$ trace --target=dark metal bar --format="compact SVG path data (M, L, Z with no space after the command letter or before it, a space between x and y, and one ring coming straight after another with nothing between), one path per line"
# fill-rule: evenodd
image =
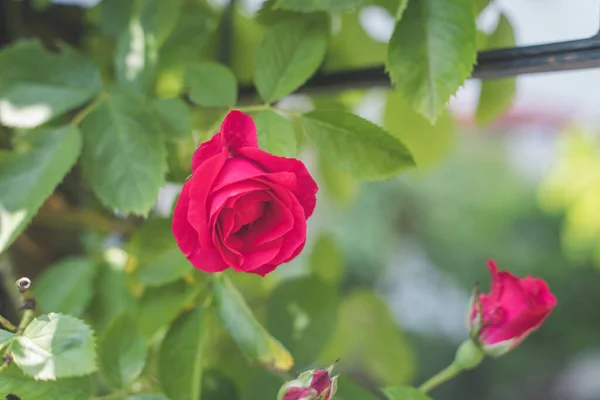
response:
M556 43L483 51L478 54L477 63L472 74L472 78L481 79L492 79L517 76L526 74L552 72L593 68L600 68L600 35L596 35L590 38ZM339 90L354 88L382 87L390 86L390 81L383 65L361 69L325 74L317 74L313 77L296 92L300 93ZM247 86L240 89L242 96L251 96L257 94L252 86Z
M590 38L565 42L531 46L492 50L481 52L478 56L478 61L473 72L473 77L483 79L499 78L532 73L552 72L600 67L600 36L596 35Z

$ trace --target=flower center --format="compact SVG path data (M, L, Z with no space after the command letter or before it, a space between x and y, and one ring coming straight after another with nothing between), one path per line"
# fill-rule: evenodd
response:
M236 225L240 228L231 233L238 235L245 232L264 215L267 210L268 203L264 202L257 202L246 208L241 210L237 210L236 219Z

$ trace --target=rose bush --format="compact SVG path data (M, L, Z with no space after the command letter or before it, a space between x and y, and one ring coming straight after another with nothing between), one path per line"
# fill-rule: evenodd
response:
M489 294L480 294L471 307L469 318L469 330L475 334L486 352L496 355L503 353L515 347L528 335L540 326L556 305L556 298L551 292L546 282L542 279L529 276L521 279L506 271L499 271L494 261L489 259L488 264L491 275L491 285Z
M304 247L306 239L306 221L312 214L316 204L317 185L302 162L296 159L275 156L258 148L256 128L251 116L235 110L227 115L218 132L195 151L191 164L192 176L184 185L174 211L172 227L174 236L181 250L194 267L207 272L217 272L230 268L263 276L272 271L279 265L295 258Z

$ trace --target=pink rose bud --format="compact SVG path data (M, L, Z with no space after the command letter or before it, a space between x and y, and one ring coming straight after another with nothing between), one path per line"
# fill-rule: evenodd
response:
M473 298L468 321L468 326L472 337L480 343L486 353L492 356L499 356L514 348L528 335L539 327L558 302L545 281L539 278L527 277L521 279L506 271L498 271L496 264L492 259L488 263L491 274L491 285L490 292Z
M333 366L325 370L312 370L302 373L298 378L283 385L279 392L278 400L332 400L337 388L337 376L331 378L330 376Z
M191 164L192 176L185 183L175 206L172 223L172 230L178 246L193 266L206 272L218 272L230 268L235 270L264 276L282 264L291 261L302 251L306 241L306 221L312 214L316 204L317 185L302 162L296 159L276 156L262 150L258 146L255 122L248 115L234 109L226 116L218 132L208 141L203 143L194 153Z

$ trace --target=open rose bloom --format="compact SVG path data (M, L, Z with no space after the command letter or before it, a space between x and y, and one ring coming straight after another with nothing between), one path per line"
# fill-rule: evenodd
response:
M251 116L234 110L227 115L220 128L219 132L195 151L191 162L192 176L184 185L174 211L172 229L179 247L194 267L207 272L219 272L228 268L264 276L281 264L290 261L300 253L306 242L306 221L312 214L316 204L317 185L302 162L296 159L275 156L258 148L256 128Z
M516 346L528 335L540 326L556 305L556 298L551 292L546 282L540 278L528 277L521 279L506 271L498 271L496 264L491 259L488 263L491 275L491 286L489 294L479 294L479 301L473 300L468 320L469 330L481 344L486 353L495 356L503 354Z

